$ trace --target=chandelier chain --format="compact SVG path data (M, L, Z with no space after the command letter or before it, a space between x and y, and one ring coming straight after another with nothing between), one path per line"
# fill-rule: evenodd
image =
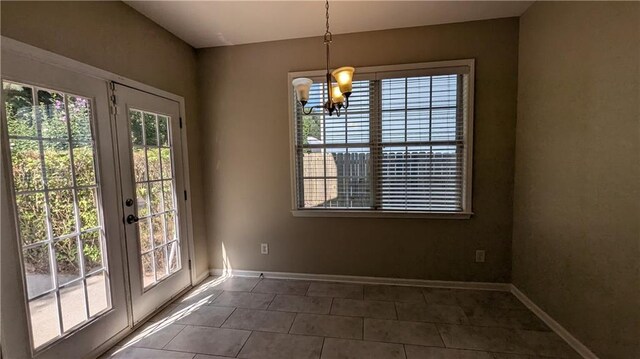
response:
M329 29L329 2L330 1L326 0L325 4L326 16L326 31L324 37L325 44L326 43L328 43L332 41L332 34Z

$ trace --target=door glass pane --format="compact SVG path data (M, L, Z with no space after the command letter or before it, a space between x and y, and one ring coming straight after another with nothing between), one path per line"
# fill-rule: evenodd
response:
M64 239L58 240L54 242L54 246L56 254L56 263L58 284L62 285L79 278L81 276L78 247L78 241L77 237L70 237Z
M61 190L59 191L52 191L48 193L50 220L52 231L52 236L55 238L60 237L74 233L76 229L76 220L74 210L74 205L73 190Z
M40 126L40 135L45 138L52 139L67 139L68 137L67 116L64 96L62 93L43 89L37 89L37 99L36 114L38 123Z
M148 176L149 180L157 180L161 178L161 164L159 152L158 148L147 148L146 155L147 155L148 171Z
M99 227L97 210L98 206L98 199L96 190L92 187L87 189L82 189L77 191L77 196L81 230L85 231Z
M99 269L103 269L103 254L101 235L99 229L94 231L88 232L82 234L81 239L82 248L84 260L84 269L85 273L92 273Z
M132 148L133 169L135 182L135 190L137 198L138 236L142 274L142 281L145 288L155 284L181 269L180 254L180 244L177 225L178 215L175 203L176 198L173 165L173 149L171 135L171 118L164 115L130 108L129 114Z
M43 189L43 173L41 151L42 142L35 140L24 140L13 138L10 136L9 140L11 153L12 169L14 187L16 191L30 191ZM11 113L7 111L7 117L11 116Z
M154 251L156 280L160 280L164 278L168 274L166 252L166 247L162 246Z
M55 288L51 270L49 244L41 244L24 249L23 256L26 278L28 297L33 298L41 295Z
M164 230L163 215L162 214L151 217L151 221L152 225L153 241L155 248L160 248L165 242L165 235Z
M156 181L149 184L150 193L150 197L151 213L155 214L162 213L164 210L162 201L163 195L162 182Z
M96 182L95 175L93 145L92 141L87 143L74 143L73 152L72 150L74 161L74 168L76 179L77 186L85 186L94 185Z
M142 272L143 278L143 284L145 288L155 283L155 278L153 258L153 252L149 252L141 255Z
M30 244L45 241L47 240L47 218L45 206L45 197L43 193L29 193L29 194L16 195L16 204L18 216L20 233L23 244Z
M43 144L45 168L45 173L48 189L67 188L72 186L72 179L70 150L70 146L69 142L57 141L44 141Z
M49 294L29 301L29 308L31 323L33 342L35 348L40 347L41 345L51 341L60 335L59 318L59 311L55 293L51 293Z
M146 155L144 147L140 147L134 146L133 149L133 158L134 174L136 182L145 181L147 178L147 168Z
M108 285L107 277L105 271L101 271L87 278L87 296L89 303L89 313L90 317L94 317L99 313L109 308Z
M31 87L13 83L3 82L4 95L13 101L7 101L5 109L7 114L7 125L9 135L17 137L37 137L37 128L33 108L33 92Z
M3 81L3 98L6 110L6 120L13 179L13 192L27 288L33 345L37 348L66 334L110 307L110 292L104 246L103 226L99 196L101 187L97 184L95 140L93 133L93 103L90 98L34 86Z
M60 303L62 315L63 328L66 332L87 320L87 307L85 301L85 287L83 281L76 281L60 290Z
M150 229L150 224L149 226L150 219L148 218L139 220L138 224L138 232L140 244L140 249L142 253L145 253L152 250L152 243Z
M168 257L169 269L170 273L174 273L176 271L180 269L180 249L178 243L179 242L174 241L169 244L168 249Z

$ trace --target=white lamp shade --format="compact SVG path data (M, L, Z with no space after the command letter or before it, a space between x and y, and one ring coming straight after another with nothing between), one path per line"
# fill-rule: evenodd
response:
M332 72L333 76L338 83L340 90L343 94L352 92L352 82L353 74L356 68L350 67L340 67Z
M331 94L332 102L337 104L339 103L343 103L344 101L344 97L342 94L340 87L337 85L332 85L332 89Z
M292 84L295 90L298 101L307 103L309 96L310 87L314 81L308 78L297 78L292 81Z

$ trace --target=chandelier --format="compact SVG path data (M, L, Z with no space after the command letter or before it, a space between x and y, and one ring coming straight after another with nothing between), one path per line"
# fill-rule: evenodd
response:
M341 67L330 72L330 45L332 41L332 34L329 29L329 5L328 0L326 0L325 8L326 10L326 31L324 35L324 42L326 50L326 87L329 92L328 99L323 105L314 106L305 111L305 106L309 99L310 88L313 82L310 78L295 78L292 82L298 102L302 105L303 114L307 115L311 114L314 108L321 108L331 116L335 113L338 117L342 108L347 109L349 104L349 97L352 92L352 80L355 69L352 67ZM337 84L333 84L332 77L336 80Z

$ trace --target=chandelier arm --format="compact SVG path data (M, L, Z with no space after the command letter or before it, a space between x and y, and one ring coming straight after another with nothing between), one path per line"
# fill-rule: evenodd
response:
M303 105L302 110L303 114L306 115L311 115L313 111L317 106L314 106L310 107L308 112L304 110L306 109L305 108Z

